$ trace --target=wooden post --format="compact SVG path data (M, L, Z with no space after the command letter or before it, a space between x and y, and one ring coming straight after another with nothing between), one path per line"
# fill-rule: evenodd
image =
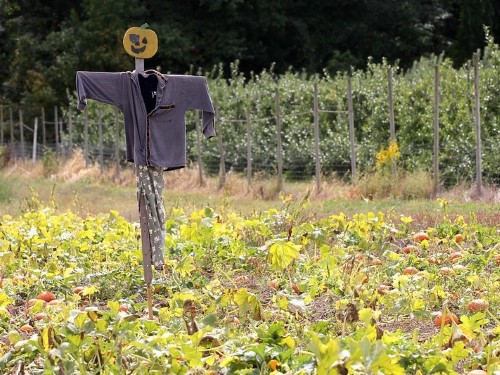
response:
M35 118L34 123L33 141L32 156L32 164L35 165L37 156L37 142L38 124L38 118Z
M394 115L394 106L393 87L393 83L392 68L388 66L388 88L389 110L390 133L390 142L396 142L395 122ZM397 174L396 163L394 162L392 166L392 174L394 178Z
M247 186L248 190L250 189L252 181L252 139L251 124L250 115L248 109L245 111L246 123L246 129L247 151Z
M103 144L103 131L102 126L103 116L102 109L99 109L98 116L98 137L99 151L99 155L100 173L103 174L104 170L104 165Z
M13 148L14 142L14 127L13 114L12 107L9 107L9 116L10 134L10 142Z
M19 111L19 120L20 138L21 158L24 159L25 153L24 131L23 116L23 112L21 108Z
M70 108L68 111L68 127L69 139L69 143L68 148L69 146L68 155L70 157L71 157L73 152L73 126L72 115L72 111Z
M433 164L433 198L436 198L439 190L439 107L440 103L439 76L439 66L436 64L434 67L434 131L434 141Z
M56 156L59 152L59 129L58 118L58 110L56 105L54 108L54 122L55 136L56 152Z
M395 129L394 108L393 92L392 75L392 68L388 66L388 91L389 107L389 111L390 133L390 140L395 142L396 138Z
M44 149L46 146L46 127L45 120L45 110L42 106L41 112L41 116L42 134L42 143Z
M4 123L3 110L3 106L0 106L0 145L3 145L4 143Z
M223 143L222 132L220 122L220 116L219 109L217 101L214 101L215 113L216 111L215 123L216 131L217 135L218 145L220 156L219 179L219 184L218 188L221 189L225 184L226 175L225 164L225 157Z
M195 115L196 138L197 159L198 173L198 184L199 186L203 186L203 168L202 164L201 147L201 133L200 114L199 110L196 110Z
M88 125L88 113L86 108L84 111L84 151L85 167L87 168L89 164L89 144Z
M120 156L119 152L120 140L120 131L118 117L118 111L115 107L114 117L115 137L114 148L115 168L115 172L114 177L115 181L118 181L120 177Z
M480 90L479 83L480 79L479 72L479 51L473 54L474 74L474 93L475 91L474 99L475 107L474 105L475 123L476 145L476 183L477 195L480 199L482 195L482 158L481 135L481 130L480 107Z
M319 114L318 91L318 84L314 82L314 95L313 106L314 128L315 152L315 164L316 186L316 193L319 193L321 185L320 184L320 155L319 132Z
M276 125L277 147L277 151L278 185L278 191L281 191L283 188L283 167L282 148L281 129L280 108L279 91L280 90L276 89L275 97L276 115Z
M354 122L354 116L352 94L352 86L351 77L349 77L348 80L347 101L348 107L349 132L350 146L351 170L351 178L353 182L356 178L356 147L355 143Z
M144 71L144 59L139 58L135 58L135 70L139 73L143 73Z
M61 155L64 157L66 157L66 148L64 143L63 132L63 124L64 124L62 116L61 117L59 120L59 132L61 151Z

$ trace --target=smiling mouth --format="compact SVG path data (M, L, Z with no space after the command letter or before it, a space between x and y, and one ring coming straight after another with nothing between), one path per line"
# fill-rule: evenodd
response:
M142 53L145 51L146 47L147 46L140 47L142 48L137 48L133 46L131 46L131 48L132 52L137 54Z

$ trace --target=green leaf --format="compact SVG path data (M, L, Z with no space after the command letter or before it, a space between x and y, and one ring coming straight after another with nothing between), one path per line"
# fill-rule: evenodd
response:
M194 258L190 255L189 255L185 257L184 258L176 268L177 272L179 272L183 278L184 277L185 277L193 272L196 268L194 264Z
M7 295L7 294L2 291L1 293L0 291L0 308L2 309L7 307L13 303L15 301Z
M85 322L87 318L87 314L86 313L82 313L75 317L74 322L78 329L82 330Z
M120 303L116 301L108 301L107 305L110 310L110 313L113 315L117 315L119 311L120 305Z
M270 246L269 250L269 254L271 261L271 266L277 270L284 270L287 266L291 264L294 259L298 259L300 255L301 245L297 245L289 241L284 242L282 241L278 241Z

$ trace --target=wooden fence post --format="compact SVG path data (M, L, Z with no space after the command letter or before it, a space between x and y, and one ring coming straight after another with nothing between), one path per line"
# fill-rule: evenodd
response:
M396 142L395 122L394 113L394 108L393 85L393 79L392 68L388 67L387 75L388 77L388 89L389 111L390 134L390 142ZM397 175L397 169L395 161L392 166L392 173L394 177Z
M252 179L252 139L251 124L250 115L248 109L245 111L246 123L246 129L247 151L247 185L248 191L251 187Z
M35 165L37 156L37 142L38 124L38 118L35 118L34 123L33 140L32 159L32 164Z
M58 111L57 106L54 106L54 123L55 135L56 155L59 154L59 132L58 115Z
M278 184L277 188L280 192L283 188L283 160L282 147L281 130L280 107L279 93L279 89L277 87L275 94L276 118L276 124L277 146L277 152Z
M69 143L68 148L69 146L68 155L70 157L71 157L73 152L73 129L72 112L71 107L68 111L68 129Z
M13 148L14 142L14 127L13 114L12 107L9 107L9 116L10 134L10 142Z
M479 51L473 54L474 74L474 93L475 91L474 99L475 107L474 105L475 123L476 145L476 183L477 195L480 199L482 195L482 158L481 135L481 130L480 107L480 93L479 82L480 78L479 73Z
M120 141L120 130L118 118L118 109L116 108L115 107L114 116L115 139L114 146L115 170L114 178L116 182L117 181L118 181L120 177L120 155L119 151Z
M315 153L315 164L316 186L316 193L319 193L321 188L320 173L321 173L320 158L320 154L319 131L319 114L318 91L318 85L316 81L314 84L313 113L314 129Z
M353 182L356 178L356 149L354 127L354 116L352 94L352 86L351 77L349 77L348 80L347 101L348 107L349 136L350 142L350 147L351 169L351 178Z
M98 120L98 137L99 151L99 155L100 173L103 174L104 170L104 164L103 145L103 128L102 130L103 124L102 125L103 118L103 114L101 109L99 109Z
M225 184L226 175L225 162L225 157L223 143L222 132L220 122L220 116L219 109L217 101L215 101L215 113L216 111L215 123L219 150L220 154L219 180L219 184L218 189L221 189Z
M19 111L19 120L20 138L21 158L24 159L25 148L24 137L24 131L23 116L23 112L21 108Z
M196 110L195 115L196 138L197 159L198 173L198 182L199 186L203 186L203 168L202 164L201 147L201 133L200 114L199 110Z
M3 145L4 143L4 123L3 110L3 106L0 106L0 145Z
M84 111L84 151L85 167L87 168L89 164L89 144L88 125L88 111L86 108Z
M436 198L439 190L439 107L440 103L439 74L439 66L436 64L434 67L434 131L434 141L433 164L433 198Z
M389 111L390 133L390 140L392 141L396 141L395 127L394 108L393 88L392 77L392 68L388 66L387 76L388 74L388 89Z
M41 112L41 117L42 135L42 143L44 149L46 146L46 136L45 111L44 107L42 107Z
M63 139L64 133L64 120L62 116L61 117L59 121L60 127L60 137L61 141L62 149L63 156L67 157L67 147L64 143L64 137Z

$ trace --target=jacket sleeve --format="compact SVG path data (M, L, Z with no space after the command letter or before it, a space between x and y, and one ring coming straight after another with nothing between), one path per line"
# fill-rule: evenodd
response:
M97 72L81 71L77 71L76 76L76 84L78 100L77 106L79 110L84 110L87 103L87 99L93 99L108 104L110 104L122 109L122 104L123 98L121 97L123 81L122 73Z
M215 136L214 120L215 111L211 99L206 78L202 76L185 76L186 79L184 83L184 93L187 104L187 109L198 109L202 110L203 135L208 139L209 139Z

